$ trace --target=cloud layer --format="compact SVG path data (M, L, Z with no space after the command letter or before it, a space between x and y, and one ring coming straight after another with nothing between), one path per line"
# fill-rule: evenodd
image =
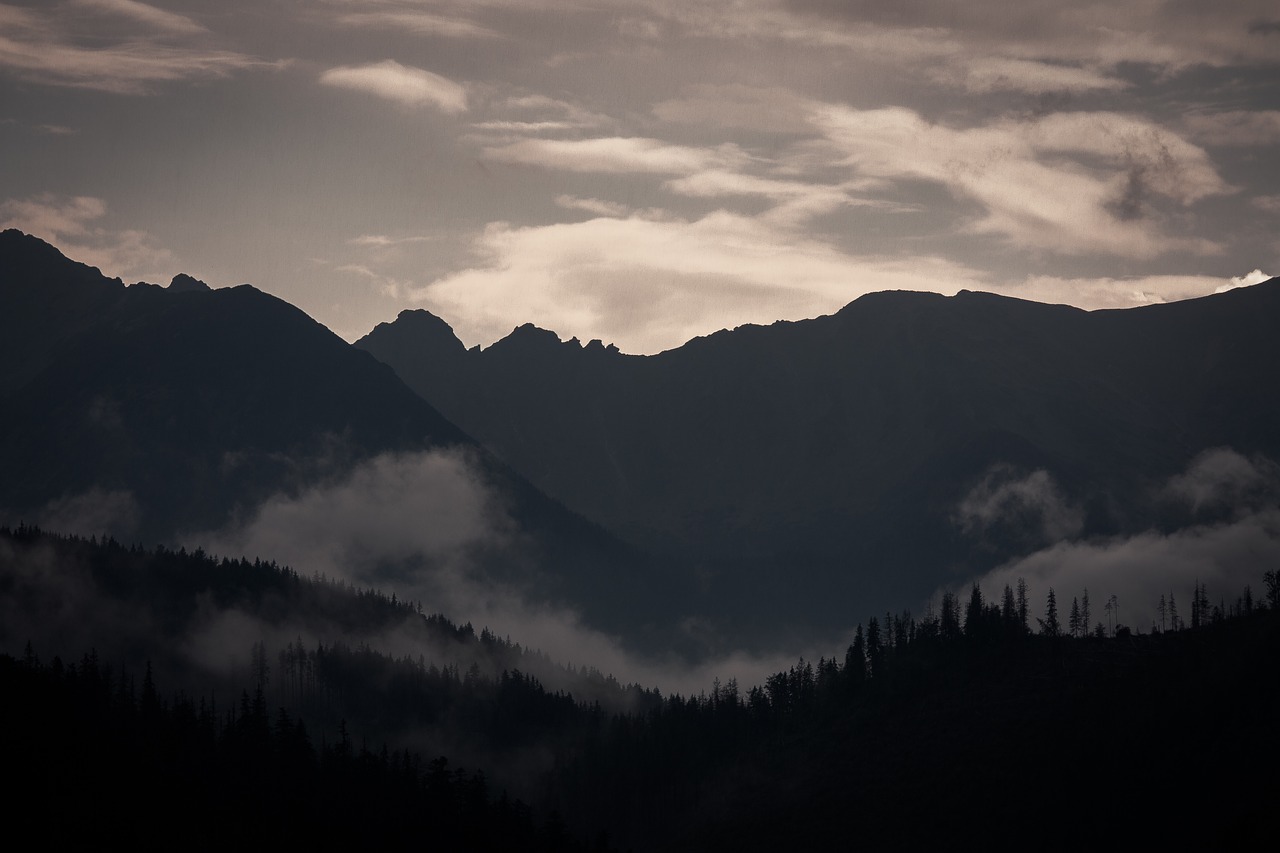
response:
M1075 517L1044 471L1002 489L981 488L963 503L958 518L971 529L997 514L1033 507L1030 522L1042 521L1044 538L1052 544L993 570L977 580L988 599L996 600L1005 585L1015 587L1019 578L1025 579L1041 609L1049 588L1054 588L1061 615L1072 598L1089 591L1095 617L1102 620L1102 604L1116 595L1120 622L1144 632L1159 624L1158 603L1163 595L1184 603L1183 619L1189 618L1191 594L1197 582L1206 585L1211 605L1233 607L1247 586L1258 598L1264 573L1280 562L1280 469L1270 459L1246 457L1229 448L1211 448L1192 459L1186 471L1170 479L1156 499L1170 501L1191 512L1184 526L1171 530L1151 530L1129 536L1079 540L1079 525L1049 520Z

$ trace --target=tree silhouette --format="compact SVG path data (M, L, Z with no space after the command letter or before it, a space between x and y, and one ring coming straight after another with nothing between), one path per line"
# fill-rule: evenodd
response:
M1057 610L1055 591L1051 586L1048 591L1046 606L1045 617L1037 620L1040 626L1041 634L1047 637L1054 638L1060 637L1062 632Z

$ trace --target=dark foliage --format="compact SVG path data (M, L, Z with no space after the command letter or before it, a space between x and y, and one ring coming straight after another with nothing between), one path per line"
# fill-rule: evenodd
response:
M445 757L426 762L412 752L357 748L342 725L336 738L316 745L304 724L282 709L270 715L261 690L224 710L209 700L179 696L163 699L148 670L140 686L132 675L111 670L90 653L73 665L57 659L45 667L30 652L24 661L0 654L0 709L1 753L10 787L5 802L10 831L23 830L25 849L82 849L118 846L175 849L292 849L419 850L423 849L569 851L588 849L567 832L558 817L536 822L528 806L492 791L483 774L452 768Z

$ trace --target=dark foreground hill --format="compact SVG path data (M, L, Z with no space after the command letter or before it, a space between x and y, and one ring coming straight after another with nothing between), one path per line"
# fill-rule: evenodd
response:
M1075 850L1105 844L1156 848L1264 846L1272 833L1280 743L1273 732L1280 705L1280 579L1268 570L1261 601L1247 589L1213 607L1198 589L1192 624L1166 633L1072 636L1048 609L1037 634L1012 597L997 606L973 591L963 622L954 596L937 615L871 620L841 656L800 662L754 686L715 682L697 696L664 695L552 665L515 643L423 615L412 605L263 565L51 536L26 529L0 533L0 587L10 603L31 595L24 563L36 562L44 577L90 575L94 593L79 596L97 648L67 655L48 619L36 621L46 652L0 641L0 759L10 774L10 827L37 830L49 847L80 846L106 836L177 837L198 850L233 843L401 848L517 849L820 850L873 846ZM191 638L216 610L257 619L257 630L234 634L253 651L239 662L228 643L220 677L178 657L196 650ZM398 646L394 656L364 644L288 639L293 630L333 638L353 631ZM103 613L131 608L127 629ZM560 684L554 689L521 669L532 666Z
M250 286L211 290L189 276L178 276L169 287L124 284L65 256L36 238L11 230L0 234L0 514L11 523L41 519L56 529L65 517L80 515L79 529L170 542L179 534L210 531L250 518L263 501L274 495L296 497L314 486L339 482L361 462L380 455L448 450L465 454L471 469L517 527L518 552L498 555L489 568L526 583L531 593L580 606L589 618L616 628L632 626L627 620L654 588L635 552L533 488L405 386L388 367L352 347L298 309ZM642 614L650 618L659 606L651 601Z
M832 316L721 332L654 356L628 356L594 341L585 346L528 325L486 349L465 349L445 322L423 311L407 311L356 343L391 366L415 390L549 494L634 543L694 560L711 609L740 628L782 622L838 627L850 617L925 599L940 584L974 574L1060 539L1129 533L1175 523L1158 494L1198 454L1215 446L1280 459L1280 364L1280 279L1206 298L1121 311L1086 311L983 294L878 293L863 297ZM974 493L989 500L965 523L960 507Z

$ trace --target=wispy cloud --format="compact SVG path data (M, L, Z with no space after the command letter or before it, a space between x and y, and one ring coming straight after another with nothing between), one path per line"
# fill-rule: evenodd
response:
M418 9L385 8L369 11L344 13L330 19L335 25L346 27L393 30L415 34L453 38L491 39L504 38L501 33L462 18L443 15Z
M1059 605L1088 588L1097 615L1102 602L1115 594L1120 610L1120 622L1145 631L1158 622L1157 604L1161 596L1172 594L1187 606L1195 583L1207 584L1211 600L1232 605L1245 586L1260 587L1263 569L1280 561L1280 516L1277 466L1263 458L1248 459L1228 448L1213 448L1191 460L1186 471L1170 479L1164 492L1197 510L1228 509L1214 521L1196 521L1171 533L1152 530L1130 536L1059 542L987 573L977 581L988 597L997 596L1004 585L1014 586L1023 577L1040 600L1054 587Z
M961 265L926 256L903 258L847 255L829 244L754 217L719 211L691 221L668 216L597 217L583 222L517 228L500 222L489 226L474 247L483 263L437 280L415 294L415 298L444 314L467 343L488 343L506 334L515 326L528 321L585 339L600 337L616 343L625 351L647 353L678 346L695 336L746 323L767 323L780 318L799 319L833 311L865 292L887 289L981 289L981 277Z
M578 210L598 216L613 217L624 217L631 211L626 205L594 198L581 198L568 195L560 195L555 200L556 204L563 208L571 210Z
M1091 69L1009 57L973 57L960 59L934 73L934 80L944 84L957 84L972 93L1009 92L1023 92L1033 94L1064 92L1074 93L1098 90L1121 90L1131 85L1123 80Z
M111 230L97 223L107 215L107 205L102 199L88 196L66 197L49 193L21 199L10 199L0 202L0 228L15 228L54 243L67 255L77 260L97 267L109 276L148 276L158 280L165 278L161 270L172 265L173 259L169 251L156 245L156 240L143 230Z
M973 233L998 235L1019 246L1064 254L1101 253L1146 259L1168 252L1213 253L1221 247L1201 238L1166 235L1153 203L1163 199L1185 206L1204 198L1232 192L1203 150L1147 119L1111 113L1058 113L1031 120L1004 119L977 127L957 128L927 121L913 110L898 107L861 111L831 104L816 111L813 120L855 176L895 180L925 180L944 185L956 195L981 204L985 214L967 226Z
M1187 116L1186 122L1192 136L1207 145L1226 146L1268 146L1280 143L1280 110L1262 110L1248 111L1239 110L1215 113L1198 113Z
M746 162L747 156L737 145L727 144L714 148L698 148L668 144L656 139L608 137L579 140L525 139L511 144L486 148L483 154L491 160L540 166L565 171L597 173L636 173L679 174Z
M173 43L172 38L200 34L204 29L190 19L129 0L84 0L76 5L125 17L126 22L141 25L144 31L94 35L91 39L86 38L86 26L79 15L60 14L57 7L34 12L0 5L0 69L36 83L134 95L154 92L157 84L181 80L224 77L243 69L280 65L235 52Z
M333 68L321 74L320 82L325 85L368 93L410 107L433 107L447 113L461 113L467 110L466 90L463 86L440 75L421 69L402 65L394 60L386 60L379 63L360 66L348 66Z
M1202 275L1154 275L1127 277L1072 278L1049 276L1031 276L1019 282L993 285L990 289L1009 296L1052 304L1067 304L1091 310L1128 308L1198 298L1229 289L1235 283L1258 283L1246 277L1230 278Z
M133 0L73 0L71 5L87 10L117 15L165 32L184 34L203 33L208 31L205 27L191 18Z

